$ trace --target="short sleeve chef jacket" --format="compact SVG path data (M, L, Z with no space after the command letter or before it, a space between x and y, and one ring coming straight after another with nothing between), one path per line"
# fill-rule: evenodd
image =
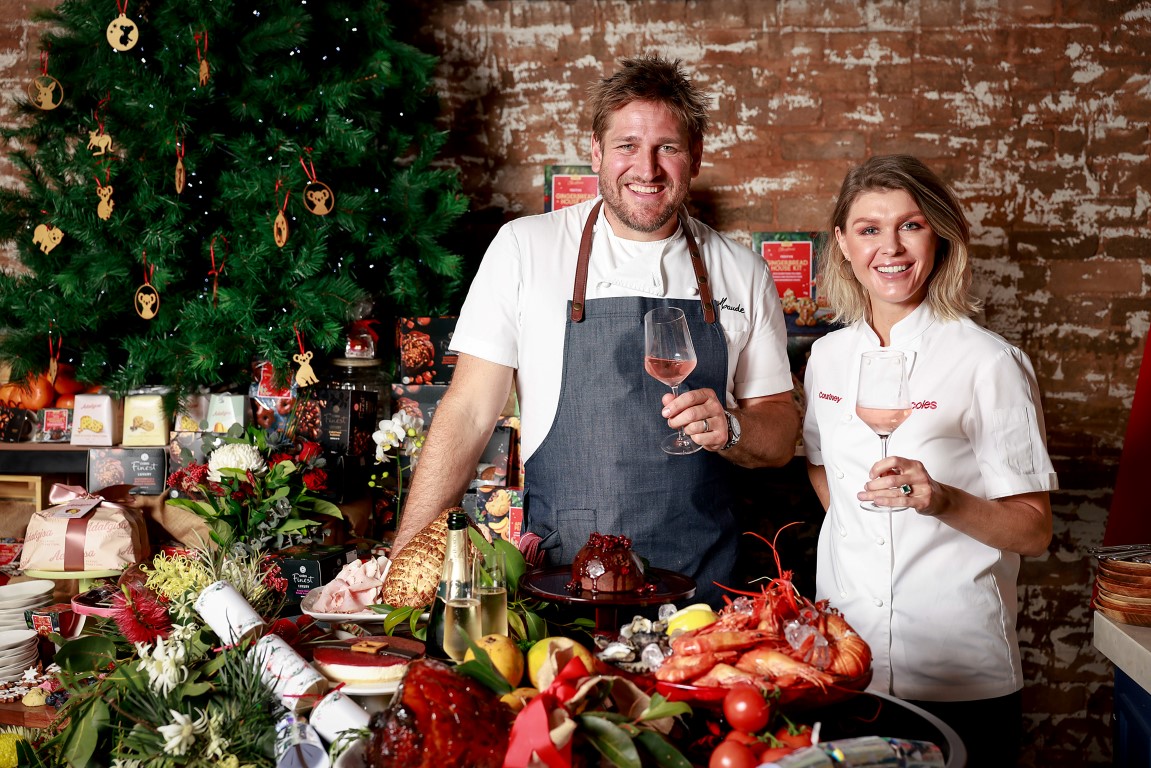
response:
M819 339L813 346L805 377L807 404L803 434L808 461L825 468L831 499L818 541L817 598L827 598L870 645L874 655L872 688L909 699L959 701L997 697L1017 691L1023 685L1016 629L1019 555L991 548L929 516L910 510L882 514L861 509L857 497L881 453L880 438L854 414L860 353L880 347L878 336L863 321ZM1030 361L1022 351L969 320L942 321L924 304L892 328L890 347L907 353L913 413L889 438L888 455L920 460L935 480L989 499L1057 488L1056 476L1047 453L1038 388Z
M452 349L515 369L521 412L521 452L526 461L548 433L557 409L563 366L563 345L582 229L595 200L545 214L519 218L504 225L489 246L461 310L452 339ZM707 270L728 345L727 404L734 407L736 399L759 397L792 390L792 381L786 353L786 331L778 294L765 261L751 251L694 219L689 220ZM682 229L664 241L640 242L616 237L601 210L590 256L586 299L642 295L678 299L699 297ZM642 371L642 352L637 352L636 371Z

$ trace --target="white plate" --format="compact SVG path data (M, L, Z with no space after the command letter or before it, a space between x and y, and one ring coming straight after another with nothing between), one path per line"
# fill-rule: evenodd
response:
M386 619L386 614L369 611L354 613L328 613L313 611L313 607L322 592L322 588L314 588L304 597L300 604L301 611L306 614L320 621L341 623L346 622L364 622L368 621L382 622Z
M365 744L363 739L358 739L349 745L347 749L343 752L340 755L332 765L332 768L361 768L365 763L364 756Z
M12 617L16 616L23 617L25 610L34 609L52 604L52 599L44 599L42 600L37 600L26 605L15 607L10 607L0 606L0 618L7 617Z
M29 628L4 631L0 631L0 652L6 649L14 648L28 643L37 637L37 633Z
M30 601L52 593L55 588L55 582L48 580L29 580L31 581L16 582L0 586L0 607L13 607L26 601Z
M23 673L26 669L35 668L38 660L37 657L34 656L21 662L0 666L0 675L6 675L14 673Z
M345 684L340 689L342 692L352 696L367 696L390 695L395 693L399 685L400 681L397 680L378 684Z

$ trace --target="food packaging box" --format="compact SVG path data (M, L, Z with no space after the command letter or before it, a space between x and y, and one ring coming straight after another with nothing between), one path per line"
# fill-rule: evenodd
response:
M487 526L494 537L501 538L518 546L523 530L523 519L522 488L487 486L481 486L468 496L468 501L474 500L474 508L468 510L476 522Z
M392 384L392 403L391 412L395 414L402 409L423 418L426 430L430 426L434 413L447 390L448 385L408 385Z
M189 432L204 431L207 426L209 403L209 396L205 394L190 395L186 402L182 404L175 417L174 424L170 426L174 432Z
M398 360L397 377L400 384L449 384L459 355L449 349L457 320L455 316L431 317L398 318L396 330L396 345Z
M138 394L127 396L124 401L122 439L122 445L131 446L163 446L166 442L170 430L168 420L164 410L162 396L158 394Z
M288 603L298 603L313 589L319 588L335 578L346 564L353 562L358 556L356 546L339 544L322 546L308 545L298 545L282 549L273 555L279 562L282 576L288 581L287 597Z
M199 431L173 431L169 433L168 450L168 466L173 470L186 467L193 463L201 464L205 463L204 433Z
M74 445L97 446L113 446L121 443L123 422L123 401L104 394L77 394L75 398L73 413L73 429L70 443Z
M315 389L312 394L308 405L315 404L317 410L314 417L318 419L312 439L320 443L325 450L351 456L374 454L376 446L372 436L377 426L378 393L357 390L337 389ZM297 435L306 437L302 429L311 422L304 419L302 412Z
M72 430L72 409L62 408L45 408L40 411L39 441L47 443L66 443L70 441Z
M29 608L24 611L24 617L28 627L41 635L56 634L67 636L74 634L80 617L74 611L71 603L58 603L52 605L35 608Z
M152 448L127 448L93 449L88 452L87 487L94 491L114 485L129 484L133 495L159 495L165 492L168 450L164 445Z
M34 412L26 409L0 406L0 442L18 442L28 439L31 435L36 422Z
M513 455L516 431L507 425L497 425L487 445L481 454L475 475L469 487L476 488L483 486L509 486L509 473L514 470Z
M256 364L253 370L254 379L249 387L249 395L252 417L257 425L269 435L286 432L289 420L296 402L297 390L294 383L290 379L283 381L277 380L275 368L267 361Z
M209 431L222 433L228 431L233 425L238 424L242 427L246 427L248 422L248 408L245 396L233 394L211 394L209 398L208 413L206 423Z

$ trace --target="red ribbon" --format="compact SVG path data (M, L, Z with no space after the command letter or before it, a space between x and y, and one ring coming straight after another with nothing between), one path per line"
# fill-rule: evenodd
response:
M562 749L556 747L550 736L549 713L572 698L579 688L578 683L590 673L582 659L576 656L565 665L546 690L531 699L526 708L519 714L514 722L503 768L526 768L532 760L533 754L549 768L570 768L572 761L570 740Z
M66 485L57 483L50 488L49 500L53 506L80 499L95 499L114 507L121 507L135 499L130 493L132 485L122 484L107 487L95 493L88 493L83 487ZM81 517L71 518L68 522L65 535L64 564L64 571L86 571L84 552L86 533L90 518L87 514Z

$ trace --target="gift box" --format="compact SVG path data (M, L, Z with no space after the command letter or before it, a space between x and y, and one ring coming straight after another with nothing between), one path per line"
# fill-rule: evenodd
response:
M31 435L35 422L34 413L26 409L0 406L0 442L18 442L28 439Z
M209 407L209 396L205 394L190 395L176 413L172 430L178 432L193 432L206 431Z
M483 486L509 486L509 473L514 470L513 451L516 431L509 426L500 425L495 427L493 433L481 455L476 469L476 473L469 487L476 488Z
M474 493L468 495L465 506L478 524L486 525L494 537L501 538L518 546L523 530L523 517L522 488L510 488L490 486L483 486L476 489Z
M120 444L122 438L123 416L123 402L104 394L79 394L75 396L73 414L73 429L70 442L74 445L97 446L110 446Z
M61 572L120 569L140 561L148 556L148 543L143 512L128 505L130 487L126 485L114 486L89 494L82 488L57 484L52 487L50 498L54 506L35 512L29 521L21 555L21 568Z
M67 443L71 440L72 426L72 409L64 408L46 408L41 410L38 438L39 442L52 443Z
M162 446L166 443L169 432L168 419L163 407L162 396L157 394L138 394L125 397L123 413L122 444L128 446Z
M152 448L127 448L93 449L88 452L87 479L88 486L97 488L125 484L131 487L130 493L136 495L159 495L164 493L166 485L168 450L163 446Z
M398 363L397 376L401 384L449 384L459 355L449 349L457 318L453 316L432 317L398 318L396 330L396 348L398 352Z
M424 420L425 428L429 428L436 409L447 391L448 385L408 385L392 384L391 412L395 414L404 409L415 416L419 416Z
M357 559L357 548L353 545L329 545L325 546L297 545L280 550L272 555L279 561L282 576L288 581L287 600L291 603L298 603L313 589L319 588L336 577L345 565Z
M75 611L70 603L59 603L37 608L29 608L24 611L24 617L28 627L41 635L57 634L67 637L71 636L76 632L80 617Z
M318 441L326 451L352 456L374 454L376 446L371 436L377 428L378 395L373 392L342 389L314 389L308 404L314 405L316 425L312 431L314 436L305 435L302 430L305 424L311 425L311 421L302 419L297 435Z
M248 414L247 399L243 395L229 394L212 394L209 398L208 414L206 421L208 431L222 433L227 432L232 426L237 424L246 428L248 421Z

